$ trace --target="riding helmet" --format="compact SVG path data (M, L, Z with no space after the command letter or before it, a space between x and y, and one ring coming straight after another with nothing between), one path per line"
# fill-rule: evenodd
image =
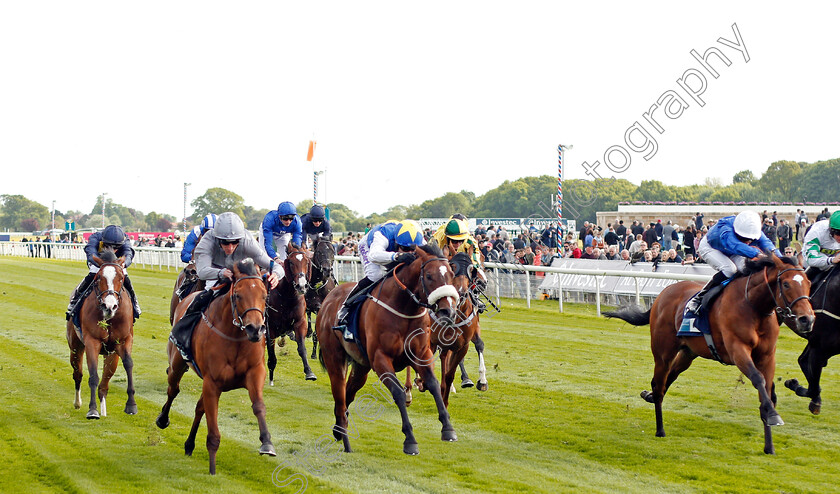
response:
M458 219L451 219L447 224L444 232L447 237L453 240L464 240L468 238L469 234L468 227L465 221Z
M214 228L217 220L217 216L215 214L211 213L205 216L202 222L201 227L202 233Z
M829 220L829 231L831 235L840 235L840 210L833 212Z
M423 244L423 237L422 232L418 225L413 221L409 220L401 221L396 238L396 244L405 247L409 247Z
M291 201L286 201L279 204L277 211L279 216L296 215L296 207Z
M325 209L321 206L316 204L311 207L310 211L310 219L315 220L324 220L325 216Z
M125 241L126 236L124 230L120 226L114 225L108 225L102 232L102 242L108 244L117 244L122 245Z
M741 237L754 240L760 238L762 232L761 229L761 220L757 212L748 210L740 212L735 218L734 223L734 229L736 234Z
M214 230L216 238L222 240L241 240L245 235L245 228L241 218L236 213L230 212L221 213L217 218L216 225Z

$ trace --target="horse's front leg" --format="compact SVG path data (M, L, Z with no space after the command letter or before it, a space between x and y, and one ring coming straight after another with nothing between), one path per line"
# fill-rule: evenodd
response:
M312 326L311 318L312 312L307 311L307 335L311 335L312 343L313 347L311 352L310 359L315 359L317 355L317 348L318 344L317 335L315 331L313 331Z
M133 336L129 336L125 344L120 349L120 357L122 358L123 366L127 376L127 400L124 411L127 414L132 415L137 414L138 409L135 399L135 390L133 376L133 359L131 355L131 351L133 343Z
M207 423L207 432L206 445L209 457L209 473L214 476L216 472L216 456L220 443L220 433L218 423L218 407L220 391L210 378L206 377L203 381L202 394L201 398ZM196 419L200 421L197 409Z
M252 404L252 410L257 419L260 433L259 437L261 444L259 450L259 454L264 455L276 456L275 448L271 440L271 435L268 430L266 419L266 408L263 399L263 389L265 377L265 371L261 361L258 366L251 369L246 379L246 385Z
M411 379L411 368L409 365L406 369L406 378L404 387L406 395L406 406L410 406L412 402L413 398L411 392L413 387L413 383Z
M84 347L75 336L74 333L72 341L68 335L68 341L70 345L70 364L73 371L73 377L75 388L74 408L78 410L81 406L81 395L80 391L83 374L82 361L82 357L84 353Z
M99 383L98 366L98 357L101 347L101 342L97 340L91 339L85 342L85 352L89 375L90 399L88 412L85 418L92 419L99 419L100 415L96 406L96 394Z
M820 381L822 368L827 364L827 360L819 350L809 342L797 360L808 384L808 387L801 386L797 379L790 379L785 382L785 386L794 391L798 396L811 398L809 405L809 409L813 415L818 415L821 410L821 394Z
M479 391L487 391L489 388L488 382L486 376L486 371L484 353L485 346L483 341L477 332L472 339L479 358L479 374L478 383L476 386Z
M415 371L420 375L429 391L434 397L437 408L440 421L442 425L442 432L441 439L445 441L457 441L457 435L455 432L441 392L441 386L436 379L432 365L415 365ZM422 362L432 362L434 357L430 349L428 349L422 359L419 360ZM454 364L451 370L452 377L454 375Z
M305 339L307 328L302 307L301 307L299 315L294 324L297 347L298 353L302 361L305 379L312 382L318 378L311 370L307 357L307 350L305 344ZM300 304L304 303L301 296Z
M406 403L406 394L401 383L399 381L396 376L391 358L386 355L381 351L377 351L372 361L372 367L379 377L380 381L389 389L395 402L399 409L402 423L402 431L405 436L403 450L405 454L414 455L419 454L419 449L413 432L413 428L408 417ZM428 358L434 358L427 355Z
M103 368L103 374L98 387L98 394L100 402L100 413L101 417L107 417L107 412L106 402L110 381L116 371L119 361L119 355L116 353L111 353L105 357Z
M775 357L774 352L767 353L758 364L762 368L759 369L748 353L748 346L741 344L734 347L731 342L727 348L735 364L750 381L758 391L760 402L760 414L764 424L765 442L764 453L769 454L775 454L772 438L771 427L785 424L773 405L771 395L775 366Z
M266 336L266 342L268 357L267 364L269 372L269 382L270 386L274 386L274 373L277 363L277 359L275 349L275 338L270 338L268 334Z
M167 342L167 348L170 364L166 371L168 384L167 395L167 400L156 420L156 424L159 428L164 429L169 426L169 411L174 400L180 392L180 381L184 373L187 371L188 367L183 358L172 342Z

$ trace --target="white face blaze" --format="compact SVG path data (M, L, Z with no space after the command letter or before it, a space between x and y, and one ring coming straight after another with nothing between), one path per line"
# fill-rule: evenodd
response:
M107 284L108 290L114 291L114 281L116 274L115 266L107 266L101 271L101 276L106 280ZM112 312L116 310L118 306L118 301L115 295L110 294L102 301L107 309Z
M441 266L439 267L441 275L441 276L445 278L446 273L447 269L445 266Z
M796 274L792 279L801 285L802 285L804 278L802 275Z
M295 256L298 261L302 261L303 257L303 254L298 254Z
M452 306L456 306L459 300L459 296L457 291L453 285L448 284L439 287L434 290L429 294L428 299L428 303L433 306L439 299L446 297L451 298L450 303Z

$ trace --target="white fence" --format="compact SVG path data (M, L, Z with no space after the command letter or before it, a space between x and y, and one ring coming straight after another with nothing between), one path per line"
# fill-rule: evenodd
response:
M531 299L540 298L556 298L562 313L564 300L594 304L599 316L602 302L613 306L633 302L639 305L649 305L658 293L667 286L683 279L706 283L714 272L706 265L684 266L674 263L659 263L655 271L652 263L630 263L626 261L606 261L571 259L555 259L551 267L486 262L485 266L488 279L486 294L498 300L504 297L525 299L529 308ZM84 244L0 242L0 255L7 256L50 258L85 262ZM180 250L175 248L135 247L134 266L177 272L185 265L180 259ZM359 258L351 256L335 256L334 274L339 282L358 281L364 274Z

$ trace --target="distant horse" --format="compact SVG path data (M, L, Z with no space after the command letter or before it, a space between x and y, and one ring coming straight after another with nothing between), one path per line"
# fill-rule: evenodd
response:
M191 261L187 266L185 266L179 274L174 287L170 302L170 326L174 321L175 311L179 303L188 295L195 292L200 292L205 289L205 281L198 278L195 262Z
M432 317L431 332L431 349L434 354L440 347L441 373L441 390L444 403L448 408L449 398L458 364L462 362L469 349L471 342L479 330L479 317L469 292L472 281L477 275L477 271L468 255L462 252L454 255L449 261L454 273L454 285L459 294L460 302L456 310L454 321L447 321L441 322ZM409 366L406 370L406 395L407 405L411 404L411 370ZM420 391L425 391L425 386L419 376L415 381ZM486 378L482 372L482 376L486 387Z
M317 336L312 329L312 315L317 314L324 299L337 285L333 272L335 249L332 244L332 235L325 236L319 235L313 246L312 269L305 296L307 321L307 336L312 335L312 352L310 358L315 359L318 343Z
M72 318L67 322L66 336L70 350L70 362L73 372L76 393L74 405L77 410L81 407L82 353L86 356L91 394L87 419L98 419L107 415L106 402L110 380L114 374L121 357L127 376L127 391L128 397L124 412L131 415L138 413L134 396L135 392L133 377L133 361L131 354L133 343L133 327L134 321L131 297L123 286L125 258L116 258L113 251L105 250L100 257L94 256L93 260L100 267L92 283L93 290L79 305L82 340L74 327ZM105 356L101 383L98 376L98 358L100 354ZM97 386L101 413L96 410L96 394Z
M760 415L764 423L765 441L764 453L774 454L771 427L784 424L775 409L776 398L774 382L776 345L780 328L774 310L778 307L794 315L798 332L805 334L810 331L814 320L814 314L808 300L809 281L795 258L779 258L772 254L755 261L748 261L745 273L733 279L722 291L709 308L709 314L713 345L721 363L736 365L758 391L760 400ZM642 398L655 405L657 437L665 437L662 415L662 401L668 388L696 357L713 358L713 351L702 337L676 337L686 303L702 287L697 283L684 281L666 287L655 300L650 310L643 313L639 307L626 307L606 314L607 317L616 317L635 325L651 324L651 347L655 363L652 389L641 393Z
M198 369L191 363L187 364L171 340L166 347L169 358L167 399L156 422L159 428L166 428L169 424L169 413L172 403L180 391L180 380L189 367L201 375L203 380L202 392L195 409L195 417L185 447L186 455L191 456L195 446L195 437L203 415L207 416L207 438L206 443L209 454L209 473L216 474L216 455L220 442L220 434L218 424L218 409L220 393L234 389L247 388L252 404L252 409L258 421L261 441L260 454L276 455L265 419L266 409L263 400L263 388L265 380L265 311L267 295L266 286L252 259L247 258L233 266L233 281L226 296L220 296L211 302L194 329L192 336L193 357ZM176 313L176 323L181 318L197 294L192 294L180 304Z
M811 301L816 317L811 334L801 335L809 341L798 359L800 367L808 383L808 387L801 386L796 378L785 381L785 386L792 390L799 396L811 398L808 409L815 415L819 414L821 410L820 381L822 368L826 366L829 358L840 353L840 303L837 298L840 293L840 269L833 267L823 276L816 279L811 286ZM795 323L788 318L784 321L790 326Z
M274 386L274 373L277 361L274 343L275 339L289 333L293 333L297 346L298 353L303 363L303 369L306 380L317 380L316 376L312 371L307 358L305 339L307 331L305 310L306 304L304 296L311 272L310 252L301 247L288 243L286 259L283 261L285 274L278 286L270 291L266 323L268 327L268 364L270 385Z
M342 440L345 452L351 452L348 435L348 407L365 383L372 368L390 392L400 412L405 440L403 446L404 454L416 455L420 452L407 414L405 393L395 374L410 365L421 376L435 398L444 441L456 441L457 437L447 412L433 368L434 357L429 346L429 324L428 309L433 309L437 318L452 318L460 296L452 284L453 275L448 262L437 247L426 245L415 249L416 259L409 264L400 264L374 288L359 309L358 343L345 341L344 337L333 330L338 310L353 286L352 282L343 284L330 293L324 301L316 322L316 329L321 346L320 358L329 375L335 404L334 410L336 422L333 431L334 438ZM347 363L352 361L352 369L347 379Z

